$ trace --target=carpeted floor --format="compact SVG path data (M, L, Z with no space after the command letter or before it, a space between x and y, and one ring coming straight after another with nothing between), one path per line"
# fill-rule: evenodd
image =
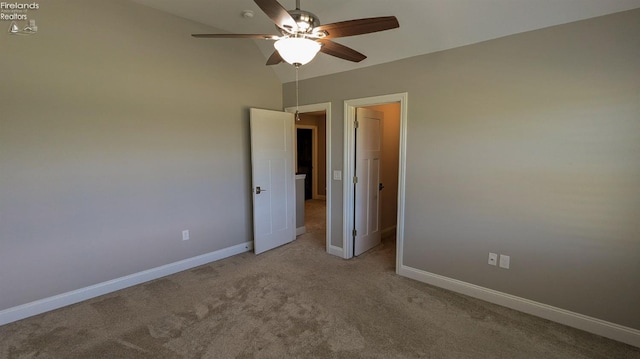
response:
M64 308L0 327L0 358L546 358L640 358L640 349L398 276L394 273L395 245L392 237L362 256L348 261L324 253L324 228L321 222L307 225L308 232L290 244L257 256L246 253ZM307 212L314 221L324 221L322 203L312 202Z

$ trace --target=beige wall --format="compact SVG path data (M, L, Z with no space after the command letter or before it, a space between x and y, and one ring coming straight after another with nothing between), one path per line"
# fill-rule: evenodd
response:
M634 328L640 330L640 225L640 28L640 9L530 32L437 53L302 81L301 104L332 102L332 169L343 170L343 100L395 93L408 92L405 229L403 265ZM332 244L342 246L342 182L332 180ZM511 269L506 270L487 265L488 251L511 255ZM295 101L295 85L287 82L283 88L286 107Z
M191 38L190 33L217 31L204 26L121 0L99 1L49 1L41 2L37 17L39 32L31 36L10 36L4 29L0 36L0 301L0 310L233 246L252 240L248 107L282 109L281 85L270 69L263 65L264 58L252 42L218 42ZM192 231L190 241L180 240L183 228Z
M400 115L401 111L399 102L387 104L367 107L368 108L382 112L384 116L382 123L380 178L385 187L380 193L381 204L380 215L381 227L385 236L391 235L395 234L395 228L397 220L398 184L399 148L400 124Z

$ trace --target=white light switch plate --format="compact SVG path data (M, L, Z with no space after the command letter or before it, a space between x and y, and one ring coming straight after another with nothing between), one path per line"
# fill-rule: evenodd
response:
M333 173L333 180L341 180L342 178L342 172L339 170L334 170Z
M510 265L510 256L506 255L500 255L500 261L499 265L500 267L505 269L509 269Z

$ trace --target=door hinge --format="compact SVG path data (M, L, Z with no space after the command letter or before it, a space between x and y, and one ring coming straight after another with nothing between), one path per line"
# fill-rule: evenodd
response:
M357 230L355 229L353 229L352 232L353 237L356 237L357 235Z
M353 183L356 184L358 183L358 178L359 177L355 176L353 178Z
M354 122L354 128L357 128L355 129L359 128L359 121L356 119Z

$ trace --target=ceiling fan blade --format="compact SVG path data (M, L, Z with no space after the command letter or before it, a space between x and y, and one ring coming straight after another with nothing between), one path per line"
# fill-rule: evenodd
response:
M348 47L335 42L328 40L323 39L319 40L322 44L322 47L320 48L320 52L353 62L359 62L367 58L366 56Z
M297 24L295 20L282 5L275 0L253 0L261 9L278 27L289 30L295 30L298 28Z
M275 35L259 34L192 34L193 37L200 38L241 38L258 39L273 40L277 40L279 37Z
M388 16L386 17L382 17L366 18L346 21L329 24L321 25L313 29L313 32L324 32L328 34L323 38L334 38L351 36L393 29L399 27L399 22L395 16Z
M266 64L267 65L276 65L284 61L281 56L277 50L275 50L269 58Z

